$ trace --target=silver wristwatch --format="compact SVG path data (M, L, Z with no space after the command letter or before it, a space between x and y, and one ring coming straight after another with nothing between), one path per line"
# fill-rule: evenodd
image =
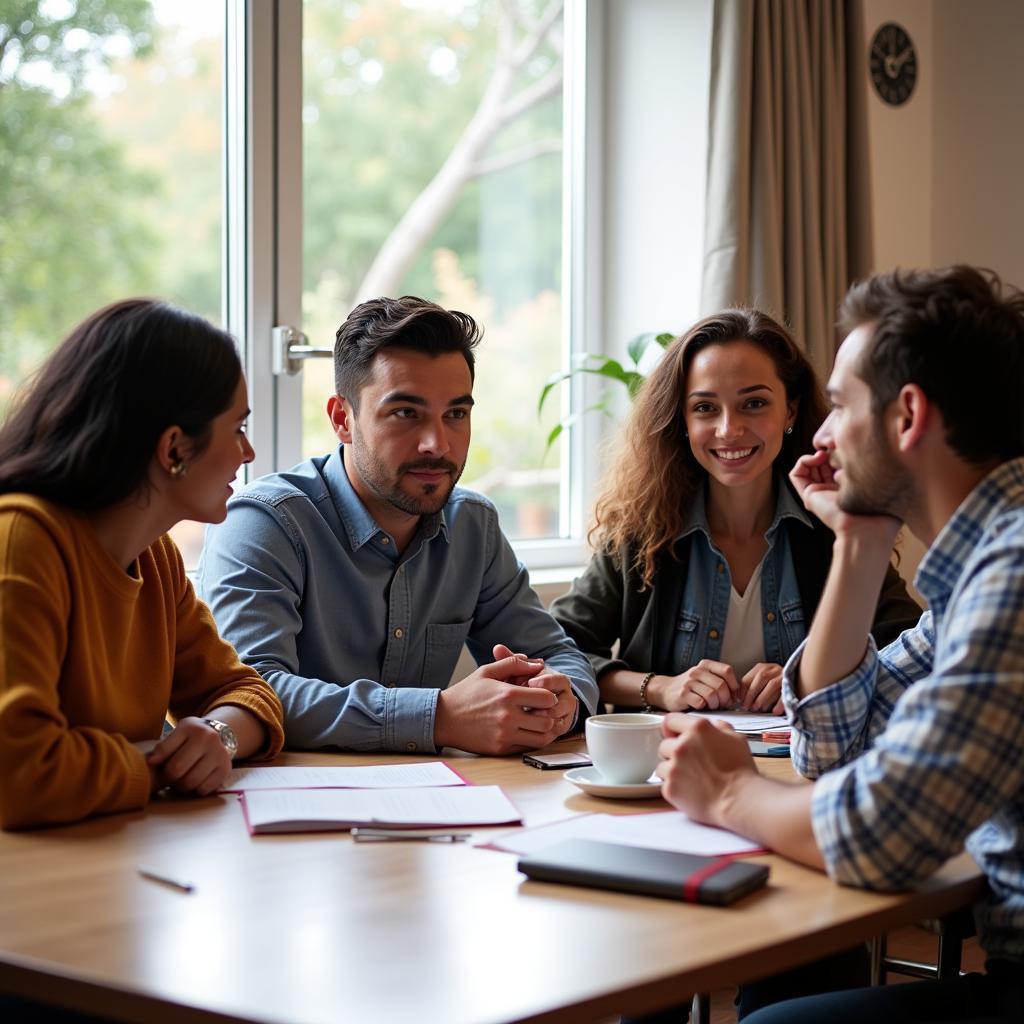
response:
M238 746L237 738L232 728L226 723L217 719L211 718L203 718L202 721L216 731L222 743L227 750L232 760L237 756Z

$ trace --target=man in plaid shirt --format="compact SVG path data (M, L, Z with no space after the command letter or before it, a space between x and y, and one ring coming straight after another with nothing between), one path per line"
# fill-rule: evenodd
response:
M660 768L666 798L694 818L738 831L796 860L825 870L841 884L894 891L920 883L965 847L987 876L989 891L975 908L979 939L989 958L984 975L807 997L770 1006L746 1018L749 1024L880 1022L1024 1022L1024 296L1003 289L995 275L960 266L941 271L882 274L852 287L843 305L842 324L847 333L828 386L833 410L815 438L816 452L801 459L790 475L806 506L836 532L829 580L808 638L785 666L783 696L794 730L793 762L814 786L788 785L760 777L741 736L678 713L667 717ZM919 624L878 653L869 635L872 612L897 532L903 522L929 547L914 581L930 605Z

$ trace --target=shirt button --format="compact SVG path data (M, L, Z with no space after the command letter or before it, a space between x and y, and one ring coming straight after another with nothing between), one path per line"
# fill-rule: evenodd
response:
M383 545L388 545L390 542L390 538L386 536L381 536L380 540Z
M401 639L404 635L404 631L400 628L396 628L393 633L393 636L397 639Z
M725 567L723 563L719 563L717 566L717 572L720 574L724 573L725 569Z
M406 749L409 751L415 751L417 748L417 744L414 742L408 742L406 745Z
M708 634L710 639L717 639L719 635L719 631L716 629L711 629Z
M773 612L768 612L766 616L767 621L770 623L774 622L776 617Z

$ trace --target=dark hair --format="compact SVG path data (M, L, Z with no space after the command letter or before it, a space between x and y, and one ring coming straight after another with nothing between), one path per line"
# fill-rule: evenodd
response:
M432 356L453 352L462 353L468 365L471 379L475 378L474 349L480 340L482 333L472 316L458 311L451 311L425 299L412 296L404 296L396 299L383 297L364 302L354 308L337 331L334 349L335 388L338 395L347 398L354 408L358 407L359 394L370 375L373 360L381 349L389 347L410 349Z
M821 387L811 366L786 329L765 313L751 309L730 309L702 320L668 346L663 358L642 387L625 424L621 445L605 476L589 536L602 550L617 554L629 550L633 568L640 572L645 587L653 581L656 554L675 543L696 492L707 475L694 456L686 436L684 392L687 373L696 354L710 346L742 341L753 343L770 357L785 388L787 401L799 402L792 432L785 435L776 463L788 470L801 455L813 450L812 437L828 413Z
M1024 297L1017 289L1004 288L995 272L959 265L939 270L894 271L870 277L851 286L841 307L840 325L846 333L863 324L876 324L872 342L862 355L857 372L871 390L873 411L879 415L908 383L917 384L940 412L946 428L946 441L963 459L976 464L1012 459L1024 453Z
M115 505L148 486L147 473L160 436L169 426L178 425L191 440L190 457L200 454L209 442L211 421L230 407L242 370L232 336L198 316L152 299L127 299L102 308L77 326L30 379L0 433L0 493L22 491L86 512Z

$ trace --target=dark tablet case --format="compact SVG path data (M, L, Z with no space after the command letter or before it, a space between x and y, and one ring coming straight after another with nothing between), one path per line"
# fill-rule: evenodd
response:
M710 857L574 838L519 859L518 868L531 879L614 890L706 904L727 905L765 884L769 874L768 866L733 859Z

